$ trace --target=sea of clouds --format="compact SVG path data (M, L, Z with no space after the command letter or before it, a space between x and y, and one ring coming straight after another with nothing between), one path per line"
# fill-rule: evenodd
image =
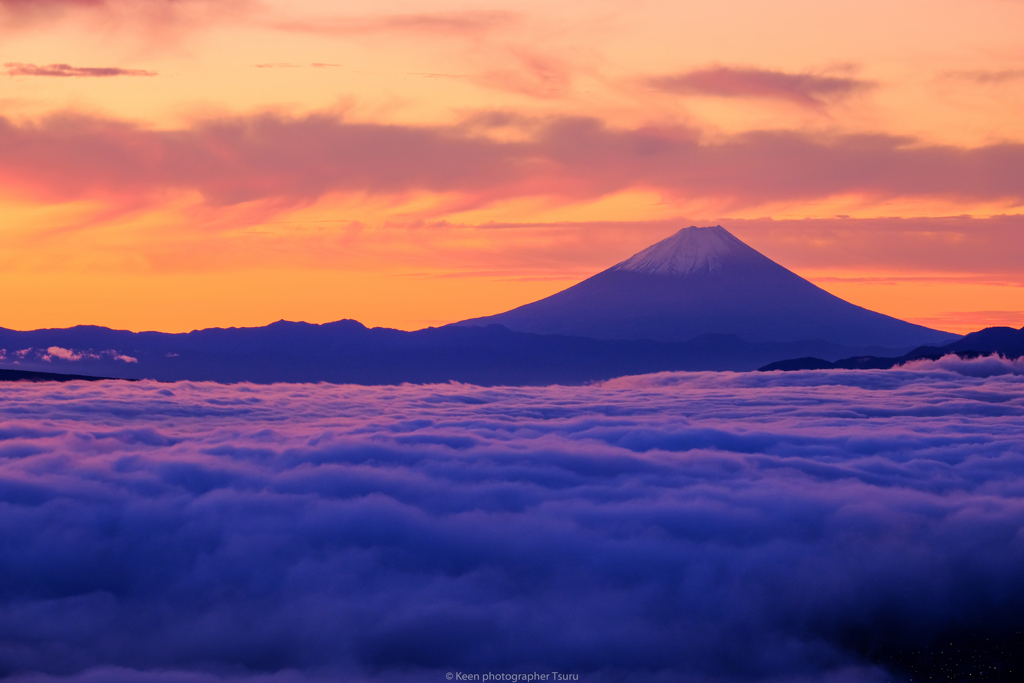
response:
M816 371L785 373L671 373L619 379L588 387L496 388L449 385L382 387L139 382L5 383L0 387L0 677L19 683L138 681L165 683L446 680L446 673L564 672L586 681L891 681L876 653L927 645L950 634L981 633L998 637L1024 626L1024 363L947 357L888 371Z

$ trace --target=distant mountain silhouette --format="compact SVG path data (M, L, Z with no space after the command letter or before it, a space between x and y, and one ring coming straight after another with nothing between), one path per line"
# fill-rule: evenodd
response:
M182 380L233 382L320 382L374 384L425 383L455 381L484 385L578 384L625 375L675 370L752 370L779 358L814 355L835 359L859 353L881 355L893 351L878 347L850 348L818 341L790 343L749 343L729 335L705 335L681 344L642 340L606 340L513 332L501 326L433 328L412 332L381 328L368 329L356 321L345 320L321 325L282 321L258 328L205 329L184 334L136 333L92 326L29 331L0 330L0 365L10 370L173 381Z
M816 340L847 346L881 346L906 350L920 345L948 343L958 336L909 323L854 305L828 293L759 253L719 226L686 228L620 263L572 287L541 300L496 315L462 321L459 326L500 324L519 332L572 335L604 339L650 339L668 342L683 342L707 333L734 335L747 342L792 342Z
M969 334L954 342L941 346L921 346L905 354L894 357L867 355L859 355L832 361L812 356L807 356L778 361L759 368L760 372L779 370L787 371L829 369L888 369L915 360L926 358L936 359L949 354L955 354L963 358L969 358L997 354L1010 359L1024 357L1024 327L1019 330L1007 327L991 327Z
M0 368L0 381L19 381L42 382L57 381L57 382L80 381L99 381L109 379L122 379L82 375L5 369Z
M967 335L956 341L942 347L943 350L956 352L963 351L970 351L988 353L998 353L1007 357L1019 357L1024 356L1024 326L1020 330L1008 327L991 327Z

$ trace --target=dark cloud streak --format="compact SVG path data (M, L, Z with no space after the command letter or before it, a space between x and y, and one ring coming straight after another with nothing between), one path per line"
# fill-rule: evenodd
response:
M44 65L14 62L4 63L6 76L21 76L62 77L60 78L75 77L155 76L156 72L138 69L128 69L116 67L76 67L63 63Z
M973 70L949 71L944 73L945 77L968 81L982 85L998 85L1014 81L1024 80L1024 69L1006 69L1004 70Z
M652 77L645 80L646 85L661 91L678 95L692 95L734 98L765 98L782 100L813 109L821 109L827 104L867 90L875 86L872 82L853 78L801 73L796 74L770 70L750 68L714 67L677 74Z

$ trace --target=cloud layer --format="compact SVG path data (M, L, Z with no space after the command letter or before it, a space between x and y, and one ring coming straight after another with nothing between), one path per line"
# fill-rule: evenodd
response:
M463 126L439 127L348 123L326 114L292 118L270 114L200 121L190 128L170 131L147 130L121 121L73 115L54 116L32 125L0 119L0 176L8 185L49 197L160 195L168 190L195 190L216 205L264 199L305 203L332 192L398 193L416 190L459 194L478 202L522 196L553 196L564 200L593 198L631 188L652 188L680 197L715 198L733 207L852 194L874 197L926 197L980 201L1024 202L1024 145L1004 142L972 149L920 144L913 139L883 135L819 136L797 132L767 131L747 133L712 142L687 127L613 129L594 119L568 117L536 120L496 117L523 128L524 140L500 140L489 136L480 116Z
M885 653L970 634L999 638L1024 626L1024 429L1024 378L1016 365L948 360L907 370L731 374L661 374L582 388L481 388L459 385L385 387L123 383L5 384L0 418L0 670L13 681L441 680L446 672L562 671L581 674L581 680L887 680Z

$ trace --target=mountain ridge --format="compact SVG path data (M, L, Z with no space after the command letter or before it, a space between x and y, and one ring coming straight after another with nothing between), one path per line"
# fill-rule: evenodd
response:
M729 335L706 335L681 344L643 340L607 340L513 332L501 326L431 328L410 332L385 328L368 328L353 320L321 324L281 321L255 328L211 328L184 333L131 332L94 326L28 331L0 330L0 369L36 372L61 372L110 378L234 382L320 382L369 384L431 383L453 381L484 385L581 384L619 376L664 371L711 370L752 370L781 357L824 355L836 359L856 353L891 353L883 348L850 348L819 342L753 344Z
M903 355L894 357L867 355L860 355L832 361L811 356L780 360L759 368L761 372L778 370L785 371L832 369L889 369L914 360L929 359L937 359L947 355L954 354L964 358L972 358L988 355L999 355L1008 359L1024 358L1024 326L1020 329L999 326L984 329L970 333L951 343L940 347L930 346L920 346Z

